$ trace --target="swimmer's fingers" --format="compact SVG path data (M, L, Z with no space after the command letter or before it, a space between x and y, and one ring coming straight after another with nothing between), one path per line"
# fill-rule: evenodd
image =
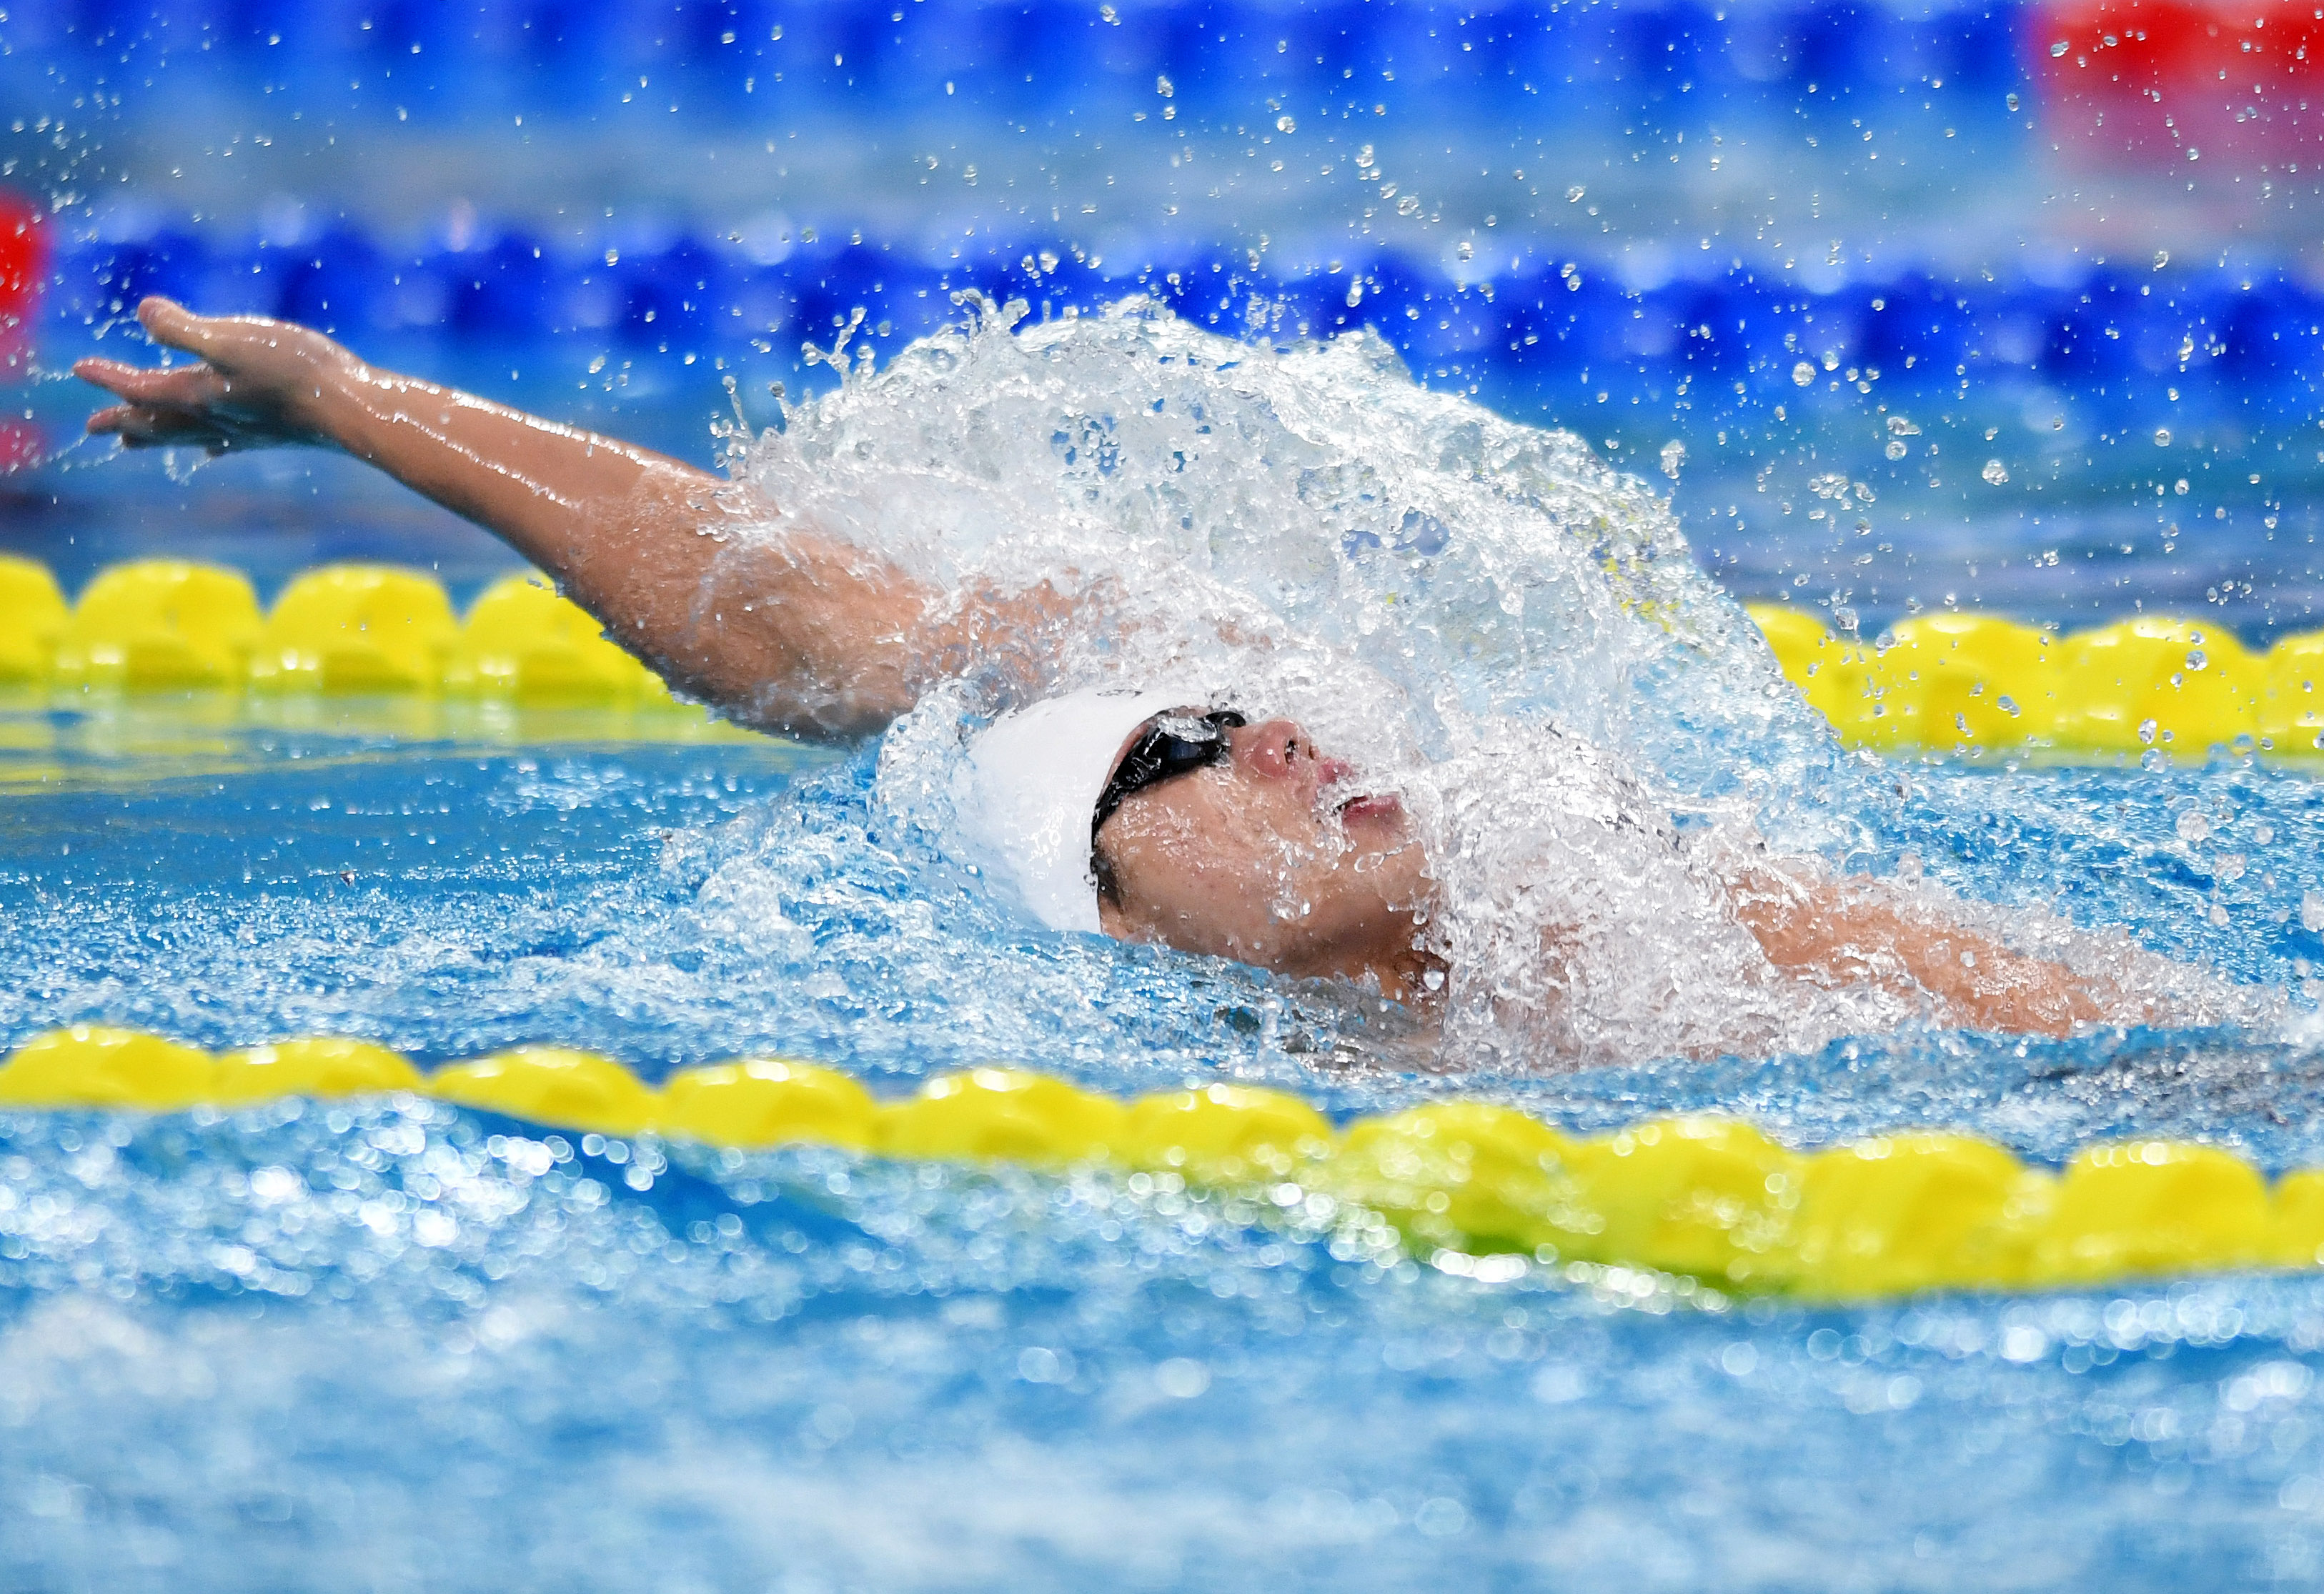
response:
M140 307L160 342L204 356L196 364L147 368L105 358L77 362L75 373L124 401L99 411L88 424L91 434L117 436L128 447L201 445L214 452L314 440L314 428L302 412L301 397L316 391L317 357L339 353L326 338L292 325L254 318L220 318L195 317L167 300L154 299Z
M114 360L88 358L75 363L73 373L133 405L193 410L208 409L229 400L233 384L208 364L168 368L138 367Z
M136 316L153 343L195 355L213 365L228 371L252 362L251 356L293 346L315 336L294 325L258 316L205 317L161 296L150 296L140 302Z
M91 417L87 426L90 435L115 437L124 447L201 447L216 454L235 445L231 434L205 417L145 406L124 404L101 410Z
M135 367L112 361L83 360L75 365L75 373L125 401L99 410L88 419L87 429L93 436L113 435L129 447L199 446L214 450L255 444L272 430L260 415L244 410L233 402L231 383L207 364L161 370Z
M156 344L192 354L234 380L290 392L311 385L318 373L352 360L346 351L324 334L294 323L255 315L203 317L168 299L153 295L140 302L138 319Z

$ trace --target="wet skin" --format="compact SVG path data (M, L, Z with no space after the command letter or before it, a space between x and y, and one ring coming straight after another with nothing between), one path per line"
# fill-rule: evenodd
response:
M1103 622L1093 598L1067 599L1046 583L1027 592L939 594L877 556L798 527L776 537L735 535L770 513L735 484L664 456L367 364L319 332L260 317L205 318L156 297L137 312L155 343L198 356L198 363L157 370L90 358L74 370L121 401L92 415L88 429L133 447L191 447L219 453L276 446L337 447L505 539L675 685L743 723L796 736L830 740L877 733L935 683L974 667L1037 681L1065 630ZM1366 981L1394 999L1425 1001L1445 971L1416 945L1434 889L1425 854L1394 797L1339 798L1349 766L1318 753L1296 725L1277 719L1231 732L1229 761L1134 793L1101 833L1121 898L1099 905L1105 933L1301 974ZM1735 913L1778 965L1816 981L1867 981L1924 992L1946 1021L2057 1035L2102 1013L2069 972L1860 890L1764 867L1727 882Z
M156 344L198 356L198 363L158 369L85 358L74 371L122 401L91 416L87 428L134 447L196 447L216 454L287 445L338 447L503 539L674 685L745 723L806 739L834 740L878 733L930 685L974 665L1032 674L1070 607L1045 585L1025 593L938 594L880 557L802 528L778 538L735 536L771 510L731 482L659 454L372 365L315 330L261 317L201 317L158 296L141 302L138 317Z
M1151 941L1296 974L1370 980L1393 1000L1416 1000L1442 979L1442 964L1414 947L1432 888L1424 852L1394 797L1351 797L1340 789L1355 773L1350 764L1320 754L1297 724L1278 718L1228 731L1228 760L1155 784L1130 796L1097 835L1119 889L1119 899L1100 898L1100 926L1114 938Z
M1373 985L1391 999L1429 1006L1447 973L1441 960L1416 948L1434 889L1425 852L1394 797L1343 797L1352 767L1319 751L1297 724L1282 718L1229 731L1227 762L1154 784L1128 797L1095 838L1119 889L1119 900L1101 897L1100 926L1117 939L1150 941L1304 976L1341 977ZM2058 1036L2105 1016L2098 1000L2062 966L2029 957L1860 883L1855 888L1760 866L1738 871L1725 882L1731 908L1775 966L1818 984L1870 983L1925 998L1946 1022Z

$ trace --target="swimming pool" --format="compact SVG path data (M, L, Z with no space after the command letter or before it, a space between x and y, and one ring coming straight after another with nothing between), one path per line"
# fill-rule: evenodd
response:
M1115 1574L1155 1586L1634 1580L1651 1588L1824 1583L1841 1561L1881 1586L2046 1586L2092 1574L2154 1588L2194 1579L2301 1582L2310 1574L2318 1281L2262 1275L1838 1311L1757 1299L1706 1310L1648 1274L1579 1288L1549 1271L1481 1284L1132 1190L1125 1181L564 1137L414 1099L161 1117L10 1114L0 1258L10 1285L5 1466L30 1530L9 1536L10 1574L31 1583L290 1588L360 1560L385 1587L555 1579L1071 1587ZM370 1034L432 1062L543 1037L601 1048L645 1072L768 1047L826 1058L891 1093L927 1073L1003 1055L1118 1093L1220 1076L1281 1084L1342 1113L1426 1098L1446 1082L1315 1066L1342 1026L1263 983L1062 945L910 947L907 900L871 869L866 764L764 748L415 746L327 731L220 736L209 772L158 774L85 751L43 795L12 797L10 1029L96 1015L216 1046L295 1029ZM1933 1035L1783 1061L1457 1082L1579 1128L1611 1127L1672 1108L1742 1112L1803 1147L1908 1123L1962 1125L2043 1157L2124 1133L2221 1140L2275 1167L2322 1161L2310 1046L2193 1032L2032 1046ZM2114 814L2099 853L2137 849L2130 905L2165 944L2264 973L2251 937L2214 928L2170 868L2172 809L2193 803L2267 816L2311 872L2317 805L2304 779L2222 768L2161 776L1929 774L1912 837L1969 848L2034 811ZM2069 852L2027 886L2088 889L2104 870Z
M297 260L348 262L383 355L695 455L733 372L757 425L775 419L765 382L828 392L788 351L863 303L886 364L958 315L953 290L1087 314L1134 288L1246 330L1252 294L1282 308L1381 328L1440 398L1474 386L1489 413L1583 426L1591 447L1676 494L1667 526L1637 485L1574 469L1637 585L1680 601L1684 646L1619 618L1568 551L1534 567L1526 615L1467 602L1450 576L1399 586L1462 690L1597 715L1691 791L1757 802L1772 831L1850 865L2089 927L2126 926L2277 1008L2171 1029L2107 1030L2066 1043L1913 1028L1714 1063L1449 1071L1379 1006L1241 969L1023 930L958 888L871 751L813 750L676 717L435 698L22 692L0 705L0 1046L93 1020L223 1049L304 1032L368 1037L428 1066L546 1041L603 1052L650 1080L727 1056L800 1055L844 1069L885 1099L997 1059L1114 1096L1232 1080L1314 1101L1339 1122L1450 1096L1513 1103L1576 1132L1674 1112L1735 1114L1812 1150L1913 1125L1955 1128L2046 1166L2096 1141L2188 1139L2227 1147L2268 1173L2324 1164L2310 998L2324 823L2311 767L2234 750L1883 762L1834 748L1784 694L1738 613L1682 560L1648 556L1678 530L1736 594L1854 609L1866 634L1952 604L2078 626L2170 600L2260 642L2312 626L2308 321L2292 269L2152 260L1991 282L1923 247L1939 226L1849 223L1868 264L1803 287L1765 253L1682 272L1708 204L1641 181L1639 207L1671 205L1661 231L1589 252L1558 186L1523 262L1465 281L1450 233L1249 266L1242 239L1164 226L1025 272L1071 225L1048 222L968 246L899 226L846 247L835 188L783 196L820 243L668 220L626 234L630 197L587 177L588 117L641 139L613 66L646 47L611 23L581 34L560 111L521 94L508 107L563 129L571 151L514 158L462 232L343 204L330 254L318 217L195 166L205 208L239 220L141 222L124 208L60 241L51 352L134 284L275 291ZM6 1581L29 1588L2308 1587L2324 1559L2324 1278L2237 1272L1858 1306L1707 1292L1675 1276L1457 1260L1357 1247L1289 1209L1195 1193L1104 1167L1045 1171L575 1132L413 1095L159 1115L0 1111L0 1536ZM305 567L341 557L429 566L463 609L509 567L482 539L367 486L327 461L232 460L178 480L76 457L11 478L6 540L79 590L105 566L160 551L246 569L270 602ZM1483 536L1469 455L1437 476L1381 449L1395 512L1348 521L1321 557L1307 541L1232 544L1211 568L1387 662L1360 622L1382 549L1464 578ZM1659 105L1652 143L1692 152L1710 134L1676 97L1683 78L1623 78L1649 46L1729 70L1730 108L1764 124L1807 100L1848 20L1760 59L1683 13L1624 14L1622 84L1560 102L1591 136ZM205 85L221 132L288 140L291 109L377 142L374 175L420 167L393 107L303 82L265 95L268 30L352 75L456 54L457 34L325 48L262 17ZM1131 54L1040 67L1126 138L1196 123L1204 161L1281 85ZM1097 402L1085 364L1070 418L1106 419L1030 464L1111 505L1159 477L1183 407L1233 378L1156 377L1167 421ZM1892 18L1847 88L1964 73L1991 137L2015 58ZM1237 491L1266 495L1288 447L1254 406L1197 462L1199 515ZM941 152L951 198L1025 114L997 76ZM448 78L407 103L438 148L513 148ZM528 182L625 211L603 234L516 228ZM714 311L766 296L780 353L712 325L667 337L689 282ZM698 131L742 124L726 69L669 61ZM35 39L15 56L78 91L105 49ZM897 441L791 405L791 447ZM938 78L851 112L843 60L822 126L921 105ZM1429 411L1390 366L1362 391L1377 418ZM1420 162L1422 138L1374 142L1411 164L1359 180L1360 139L1322 143L1350 182ZM147 135L138 93L86 151L125 152ZM1580 624L1626 668L1595 673L1554 644ZM1927 299L1918 325L1880 325L1898 282ZM78 401L60 382L27 391L60 429ZM1396 117L1442 115L1474 86L1397 103ZM1460 508L1434 528L1402 512L1422 490ZM1262 60L1269 10L1225 18Z

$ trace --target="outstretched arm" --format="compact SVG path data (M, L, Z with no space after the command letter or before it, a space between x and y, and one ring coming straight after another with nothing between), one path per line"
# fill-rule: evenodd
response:
M1804 881L1764 867L1754 867L1729 880L1730 893L1738 916L1776 965L1813 979L1874 983L1898 990L1916 986L1936 1000L1947 1021L1978 1027L2062 1037L2077 1024L2104 1018L2098 998L2068 968L2011 950L1990 938L1959 926L1934 923L1895 903L1827 881Z
M501 537L678 686L749 722L792 734L829 737L870 733L908 709L926 683L1010 647L1024 648L1067 615L1068 604L1047 587L1028 594L985 594L951 604L879 556L805 530L773 538L736 535L747 520L764 517L729 482L655 452L546 420L472 395L371 367L319 332L260 317L204 318L159 297L142 303L138 316L156 342L198 355L200 364L160 370L83 359L74 370L123 401L91 416L88 428L134 447L200 447L215 453L292 443L339 447Z

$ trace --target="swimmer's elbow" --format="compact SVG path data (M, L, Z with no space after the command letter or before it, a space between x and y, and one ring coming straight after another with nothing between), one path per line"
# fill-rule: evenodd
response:
M803 742L820 743L850 743L875 738L914 706L915 696L896 686L806 692L777 685L719 704L729 719L748 728Z

